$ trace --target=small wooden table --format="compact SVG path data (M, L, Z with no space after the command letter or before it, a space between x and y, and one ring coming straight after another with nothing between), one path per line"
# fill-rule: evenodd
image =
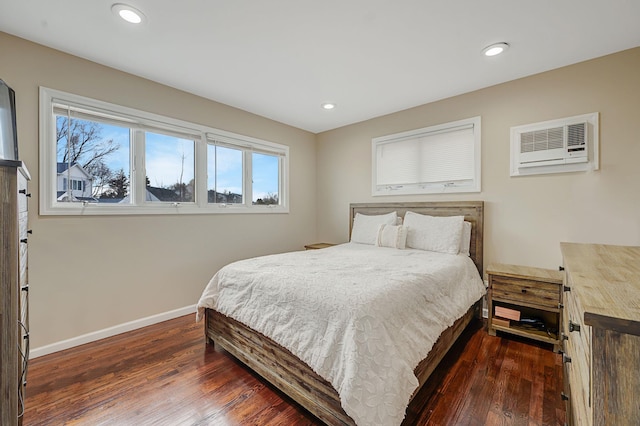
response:
M563 274L559 271L514 265L500 264L492 264L487 269L489 285L488 294L488 333L496 336L496 330L552 344L554 352L559 352L561 348L560 332L562 328L562 293ZM543 321L546 329L537 329L521 321L502 319L495 321L496 315L496 308L501 309L505 308L516 313L522 318L538 318Z

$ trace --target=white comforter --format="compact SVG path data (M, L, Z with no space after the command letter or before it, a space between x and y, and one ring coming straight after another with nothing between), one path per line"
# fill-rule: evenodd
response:
M442 331L453 324L486 290L470 257L408 249L401 250L350 243L326 249L296 252L267 256L235 262L222 268L209 282L198 303L198 319L202 319L204 308L212 308L245 324L269 337L292 352L333 385L340 396L343 409L359 425L399 425L403 420L408 403L419 382L412 371L430 350Z

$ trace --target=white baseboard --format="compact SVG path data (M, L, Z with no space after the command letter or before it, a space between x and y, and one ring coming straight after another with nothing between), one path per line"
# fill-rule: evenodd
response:
M35 358L70 348L119 334L182 316L193 313L195 319L196 305L189 306L143 318L100 330L82 335L72 338L29 350L29 359Z

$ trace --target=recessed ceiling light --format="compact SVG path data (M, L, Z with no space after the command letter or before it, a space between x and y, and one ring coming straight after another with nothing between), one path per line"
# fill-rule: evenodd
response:
M507 50L509 48L509 44L504 42L499 42L501 43L495 43L489 46L485 47L482 51L485 56L495 56L500 54Z
M112 4L112 12L114 13L122 19L130 23L139 24L145 21L146 17L142 12L135 8L131 6L124 4L120 3Z
M331 102L326 102L321 104L321 107L326 110L331 110L335 108L336 106L336 104Z

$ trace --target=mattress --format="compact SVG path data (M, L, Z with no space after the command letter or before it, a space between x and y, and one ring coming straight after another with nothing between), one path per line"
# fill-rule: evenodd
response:
M343 409L359 425L398 425L402 422L409 399L419 384L413 370L426 356L442 332L464 314L486 291L473 261L464 254L453 255L413 249L402 250L352 243L348 243L325 249L295 252L266 256L234 262L220 269L208 283L197 305L197 317L201 320L205 308L210 308L237 320L270 338L293 353L333 386L339 394Z

